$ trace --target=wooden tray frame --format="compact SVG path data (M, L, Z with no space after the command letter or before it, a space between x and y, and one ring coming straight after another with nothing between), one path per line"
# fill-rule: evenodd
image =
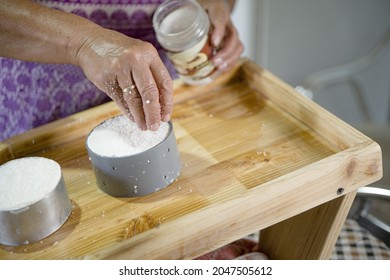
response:
M162 216L153 217L154 208L136 208L146 200L113 199L110 212L100 211L99 198L102 194L96 188L97 198L89 199L95 196L94 192L84 193L81 187L77 195L71 192L77 187L71 185L70 194L75 203L74 213L61 229L41 242L18 247L0 245L0 259L191 259L261 229L260 240L261 250L273 259L328 259L352 203L357 189L382 178L382 166L381 151L378 144L324 109L299 94L287 84L249 60L243 59L234 70L223 75L210 85L193 87L183 85L178 82L175 86L175 106L182 104L191 104L191 100L203 99L211 91L222 91L240 87L252 94L267 106L274 108L282 117L290 120L316 136L331 152L328 156L292 171L288 171L263 183L217 201L165 221ZM85 184L83 177L93 178L84 144L86 135L100 122L119 113L115 104L110 102L38 128L0 143L0 164L15 158L37 155L55 159L61 153L60 163L67 178L72 178L74 184ZM117 236L103 236L94 243L87 243L82 237L88 230L80 225L87 215L96 220L109 214L134 228L139 223L144 222L133 235L119 242ZM134 211L140 211L124 221L120 209L134 204ZM157 200L168 201L174 193L163 190L152 195ZM101 226L109 228L118 225L105 219ZM77 231L84 232L77 238L73 238L72 244L67 241ZM73 245L77 239L77 249L67 253L66 248ZM172 117L174 123L182 117L180 112ZM98 228L95 233L90 233L90 238L99 233ZM177 135L180 150L180 139L182 135ZM177 205L176 212L184 205ZM224 184L223 177L218 183ZM82 171L76 169L82 166ZM94 210L99 209L98 215Z

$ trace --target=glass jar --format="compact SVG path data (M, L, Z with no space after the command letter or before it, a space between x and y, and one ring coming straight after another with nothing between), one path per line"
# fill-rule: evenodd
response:
M210 23L208 15L196 0L167 0L158 7L153 17L153 26L156 33L157 40L165 50L176 71L180 77L185 83L194 85L210 83L217 74L216 69L212 63L211 59L215 51L209 41L209 37Z

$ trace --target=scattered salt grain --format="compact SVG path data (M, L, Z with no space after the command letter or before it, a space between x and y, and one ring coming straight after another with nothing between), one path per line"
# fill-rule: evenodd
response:
M50 159L39 157L28 157L12 160L0 166L0 211L21 211L40 200L54 190L61 178L61 169L58 163Z
M155 146L164 140L168 134L169 130L169 123L161 122L159 129L155 131L149 131L151 130L144 131L140 130L135 123L129 120L124 116L122 115L114 118L109 119L98 126L92 131L88 138L87 143L88 146L93 152L102 156L117 157L127 156L137 154Z

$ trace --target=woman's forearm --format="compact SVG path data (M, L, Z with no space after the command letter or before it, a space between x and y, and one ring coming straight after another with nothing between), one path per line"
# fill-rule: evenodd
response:
M86 39L86 33L101 29L99 26L81 17L68 13L48 8L28 0L3 0L0 7L0 56L29 61L48 63L68 63L77 64L77 51L84 43Z
M0 56L8 57L20 60L49 63L69 63L77 65L83 70L85 75L94 85L113 99L125 115L136 122L139 128L143 130L157 130L161 121L169 121L172 111L173 104L172 99L172 80L157 51L152 44L129 37L119 32L103 28L88 20L73 14L48 8L27 0L2 0L0 8ZM124 91L131 87L134 91Z

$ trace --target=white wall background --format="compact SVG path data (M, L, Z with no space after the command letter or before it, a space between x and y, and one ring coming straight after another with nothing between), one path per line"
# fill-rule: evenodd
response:
M294 87L301 84L306 77L315 72L353 61L368 53L390 26L390 0L385 0L237 0L235 9L233 13L233 20L245 45L244 56L248 57L269 70ZM371 68L367 70L367 74L361 75L365 90L364 98L369 112L369 116L373 121L382 123L387 121L389 106L390 84L390 55L385 55L382 60ZM314 100L343 119L352 124L364 122L365 120L355 97L347 85L339 85L330 87L316 94Z

